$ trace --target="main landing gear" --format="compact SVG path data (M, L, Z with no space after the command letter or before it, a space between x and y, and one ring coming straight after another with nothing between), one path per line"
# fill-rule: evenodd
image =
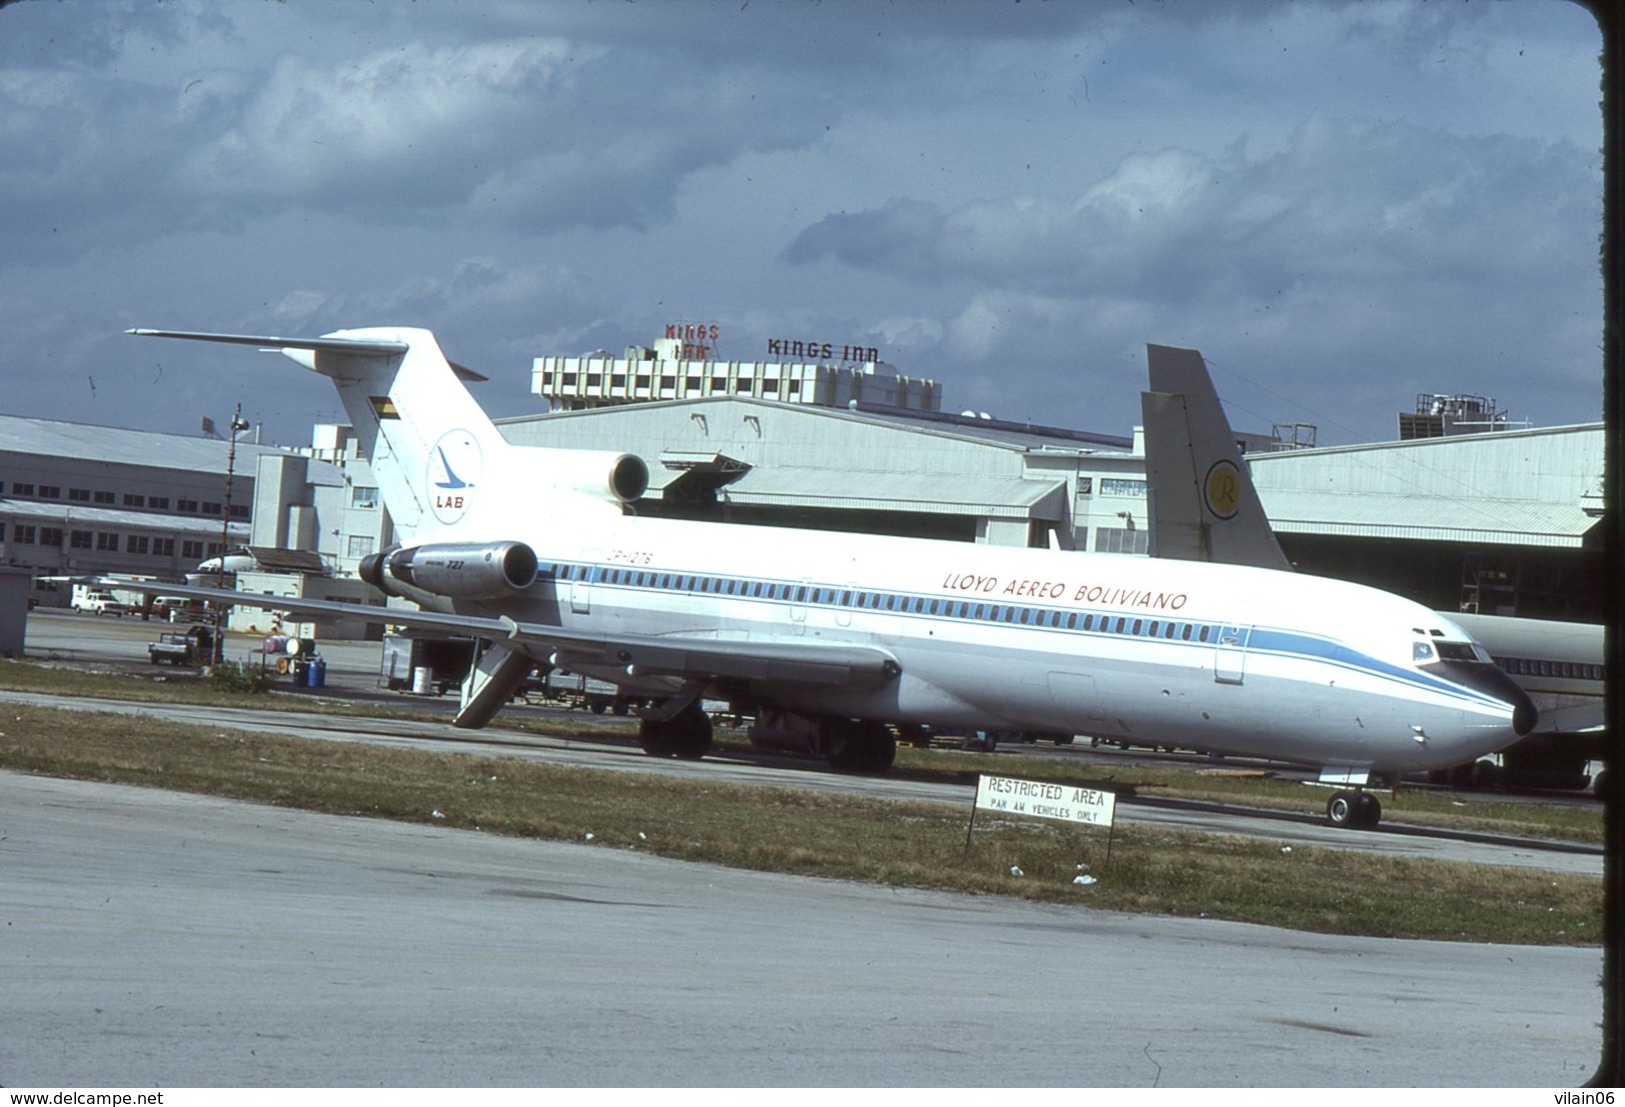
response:
M1377 826L1381 817L1381 806L1376 796L1364 791L1338 790L1327 801L1326 812L1327 823L1335 827L1360 828L1371 828Z
M883 773L893 765L897 746L891 727L882 722L852 718L805 716L779 708L762 705L748 734L751 743L759 748L783 750L824 757L834 770L853 773Z
M712 747L712 723L698 703L691 703L668 719L647 716L640 722L639 735L641 747L646 754L657 757L673 757L692 760L701 758Z
M820 726L821 751L830 765L838 771L865 774L885 772L892 766L896 753L896 742L887 724L870 720L842 719L827 719Z

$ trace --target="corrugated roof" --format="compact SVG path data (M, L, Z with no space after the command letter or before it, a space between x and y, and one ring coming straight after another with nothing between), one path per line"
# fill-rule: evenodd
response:
M862 473L780 467L771 469L755 469L720 491L730 501L746 504L792 504L853 509L1013 518L1049 517L1053 512L1052 499L1066 496L1065 481L1039 481L1010 478L957 478L947 484L936 474Z
M1604 439L1600 423L1571 426L1250 455L1247 460L1261 500L1275 528L1284 533L1329 534L1577 549L1597 521L1581 505L1597 505L1604 462Z
M76 458L119 464L192 471L225 471L230 443L223 440L0 414L0 452L43 455L51 457ZM288 450L238 441L236 452L237 471L251 479L260 453L283 454Z
M521 444L536 444L530 436L553 422L591 421L668 410L693 410L701 413L711 406L732 405L756 407L793 416L848 420L921 434L945 436L1008 449L1070 451L1085 453L1120 453L1132 448L1131 437L999 420L990 420L938 412L925 412L860 404L856 409L789 403L745 395L719 395L703 397L648 401L572 411L556 411L493 420L503 434L520 427Z
M1272 525L1280 533L1327 534L1440 541L1484 542L1505 545L1580 548L1586 534L1599 520L1584 513L1579 503L1565 504L1523 500L1453 500L1437 496L1352 492L1348 493L1260 488L1259 496Z
M222 532L220 519L201 516L125 510L59 502L0 498L0 515L39 524L137 529L217 536ZM246 521L237 521L230 524L230 534L241 539L249 534L250 528Z

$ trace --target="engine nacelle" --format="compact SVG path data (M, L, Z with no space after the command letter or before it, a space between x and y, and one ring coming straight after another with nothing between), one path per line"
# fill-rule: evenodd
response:
M447 598L471 599L495 599L529 588L538 574L538 557L528 544L512 541L496 543L432 543L369 555L358 566L359 577L386 593L402 595L400 585Z
M596 499L622 504L628 503L641 497L648 488L649 472L646 463L636 455L611 451L560 449L536 447L543 457L540 467L552 489L586 495Z

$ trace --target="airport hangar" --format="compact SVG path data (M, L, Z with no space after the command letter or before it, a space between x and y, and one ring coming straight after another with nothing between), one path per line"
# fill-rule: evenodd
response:
M1144 555L1150 546L1142 452L1136 439L943 413L936 382L903 377L874 357L831 364L826 347L802 361L728 362L711 359L707 348L669 339L620 357L536 358L532 390L555 411L500 421L502 432L517 444L635 451L650 464L651 487L635 509L650 514ZM1250 468L1286 553L1302 570L1375 584L1441 609L1597 622L1604 569L1599 534L1603 440L1602 425L1461 432L1506 424L1400 414L1402 441L1329 449L1279 448L1278 435L1246 437ZM102 572L179 579L220 546L228 442L0 415L0 561L41 574ZM297 452L238 442L228 546L242 543L258 555L260 572L239 574L242 590L378 603L384 600L354 576L360 558L393 542L390 523L348 428L321 424ZM310 627L317 637L377 636L354 620ZM263 629L265 615L243 608L232 620L241 629ZM32 599L65 607L68 597L36 583Z

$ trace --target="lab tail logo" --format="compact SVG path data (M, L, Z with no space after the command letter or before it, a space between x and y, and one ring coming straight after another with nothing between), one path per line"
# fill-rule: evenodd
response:
M427 493L433 515L441 524L449 526L460 521L472 505L482 470L482 452L478 438L467 430L455 429L442 434L429 452L426 477Z

